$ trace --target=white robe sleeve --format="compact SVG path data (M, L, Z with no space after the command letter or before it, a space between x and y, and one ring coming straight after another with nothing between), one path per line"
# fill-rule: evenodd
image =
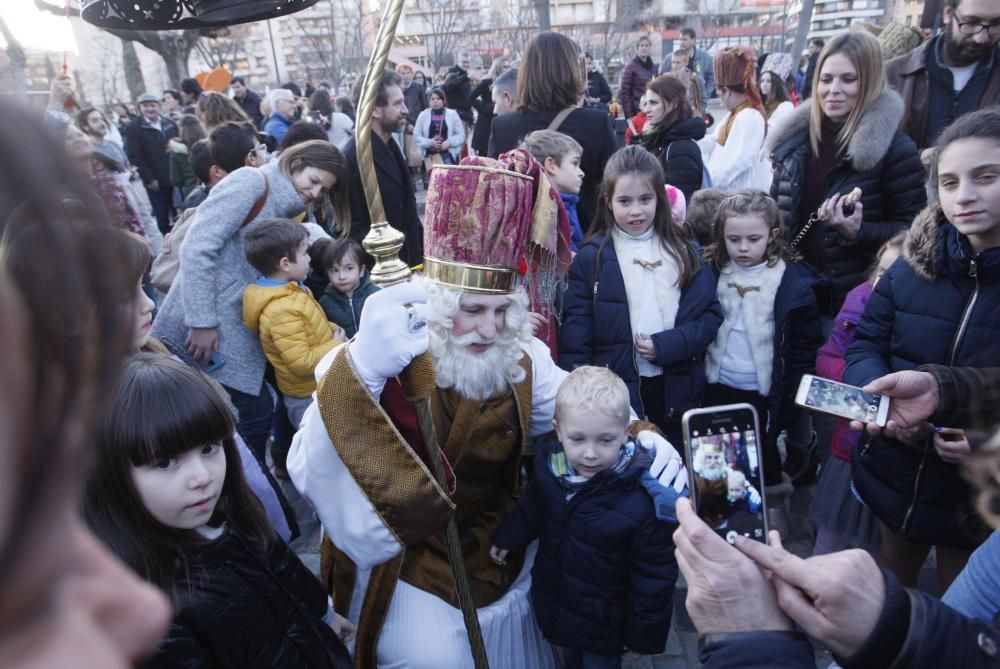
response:
M294 437L287 459L287 468L291 479L298 491L309 500L316 511L326 534L335 546L349 556L360 569L367 569L387 561L397 555L403 548L352 477L330 440L317 404L313 402L305 412L300 429ZM317 379L321 378L337 355L342 353L343 345L327 354L316 368ZM373 392L377 399L382 387Z
M554 417L556 392L568 373L553 362L549 348L540 340L533 337L529 342L523 345L526 352L532 360L532 401L531 416L529 428L529 437L534 437L547 433L553 429L552 421Z
M716 146L710 155L709 170L714 186L726 190L733 190L745 187L761 188L761 176L760 153L764 143L766 124L764 117L754 109L744 109L736 117L724 146Z

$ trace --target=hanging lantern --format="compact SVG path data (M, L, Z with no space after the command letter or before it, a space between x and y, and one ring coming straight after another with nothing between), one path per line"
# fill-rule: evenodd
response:
M102 28L143 30L164 30L215 27L265 20L293 13L314 5L319 0L82 0L81 16L87 22Z

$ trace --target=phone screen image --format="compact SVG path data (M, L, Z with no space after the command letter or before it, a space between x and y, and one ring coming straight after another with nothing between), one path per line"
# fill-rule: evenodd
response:
M868 423L875 422L878 414L880 396L868 394L857 388L817 377L812 377L803 405L808 408L831 413L849 419Z
M704 414L692 416L689 425L689 439L692 465L691 469L696 510L700 518L731 543L737 534L766 543L765 509L762 496L761 453L752 412L738 410L721 414Z

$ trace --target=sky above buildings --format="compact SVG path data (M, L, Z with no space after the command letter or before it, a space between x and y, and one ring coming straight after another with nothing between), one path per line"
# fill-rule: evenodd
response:
M64 17L55 16L37 9L33 0L0 0L0 14L15 37L24 48L57 51L67 50L76 53L76 43L69 21ZM62 5L65 0L48 0L53 4ZM0 44L5 44L1 35Z

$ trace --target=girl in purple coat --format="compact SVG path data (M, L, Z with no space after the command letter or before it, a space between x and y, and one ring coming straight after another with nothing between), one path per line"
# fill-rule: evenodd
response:
M879 533L877 520L870 510L857 499L851 484L851 453L859 441L860 433L851 431L847 420L835 419L830 455L823 464L810 511L810 517L816 528L815 556L850 548L861 548L877 556ZM876 257L877 262L867 280L850 291L835 321L829 339L818 351L816 366L818 376L842 382L846 364L845 355L848 348L853 343L857 327L877 281L901 254L906 232L894 236L881 247Z

